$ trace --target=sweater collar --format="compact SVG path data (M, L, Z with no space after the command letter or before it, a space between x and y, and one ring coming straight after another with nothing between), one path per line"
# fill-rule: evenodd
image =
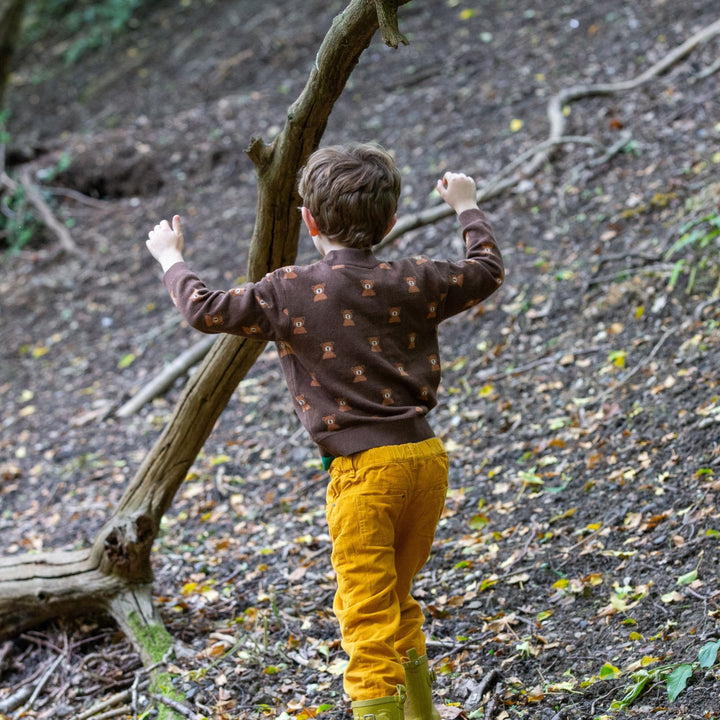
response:
M330 251L323 257L322 261L332 265L338 265L349 264L358 266L371 267L377 266L380 263L371 250L352 248L345 248Z

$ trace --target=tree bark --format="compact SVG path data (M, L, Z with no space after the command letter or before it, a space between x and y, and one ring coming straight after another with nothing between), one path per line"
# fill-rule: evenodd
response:
M199 370L190 378L167 425L132 480L115 511L90 548L76 552L50 553L0 559L0 640L52 618L94 613L109 613L129 637L146 665L157 664L173 644L151 600L152 579L150 552L162 519L215 423L239 383L263 350L264 344L226 334L215 342ZM256 168L258 185L257 215L249 259L248 276L255 281L271 270L295 261L300 224L297 174L322 137L329 116L350 75L380 25L375 0L354 0L336 17L319 50L304 90L289 110L283 131L268 145L255 137L247 150ZM389 27L388 37L395 37L397 5L410 0L381 0L387 7L381 22Z
M18 37L20 26L24 12L25 0L0 0L0 106L1 108L7 79L10 73L11 63Z

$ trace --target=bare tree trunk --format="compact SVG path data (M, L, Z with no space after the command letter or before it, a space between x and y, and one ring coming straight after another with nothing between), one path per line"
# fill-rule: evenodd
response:
M263 350L264 344L232 336L223 336L216 341L198 372L189 380L169 422L140 467L114 513L89 549L66 553L48 553L0 560L0 639L10 637L31 626L55 617L101 612L111 615L131 639L146 665L157 664L173 644L152 603L151 549L163 516L234 390ZM320 48L306 86L288 112L284 129L270 145L253 138L248 152L256 168L258 180L257 216L250 254L248 276L259 280L266 272L294 261L300 226L296 175L321 139L331 111L364 49L368 46L380 23L383 27L383 37L390 46L403 41L397 30L397 6L409 0L352 0L343 12L336 17ZM386 10L379 18L377 6Z
M10 73L10 67L15 48L24 11L25 0L0 0L0 107L2 107L2 102L7 79Z

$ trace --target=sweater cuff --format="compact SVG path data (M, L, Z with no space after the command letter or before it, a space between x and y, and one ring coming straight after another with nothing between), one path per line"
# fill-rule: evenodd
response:
M476 209L471 209L463 211L458 217L461 227L464 229L471 224L476 220L484 220L485 216L484 212L478 208Z
M184 261L180 262L180 261L170 266L165 272L163 276L163 283L168 291L172 293L173 288L178 277L179 276L187 272L187 266Z

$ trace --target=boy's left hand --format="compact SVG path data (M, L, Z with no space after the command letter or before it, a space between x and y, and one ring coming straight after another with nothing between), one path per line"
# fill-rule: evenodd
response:
M146 243L147 248L152 255L161 265L165 272L173 264L183 261L184 240L180 215L174 215L172 221L172 229L167 221L163 220L150 231Z

